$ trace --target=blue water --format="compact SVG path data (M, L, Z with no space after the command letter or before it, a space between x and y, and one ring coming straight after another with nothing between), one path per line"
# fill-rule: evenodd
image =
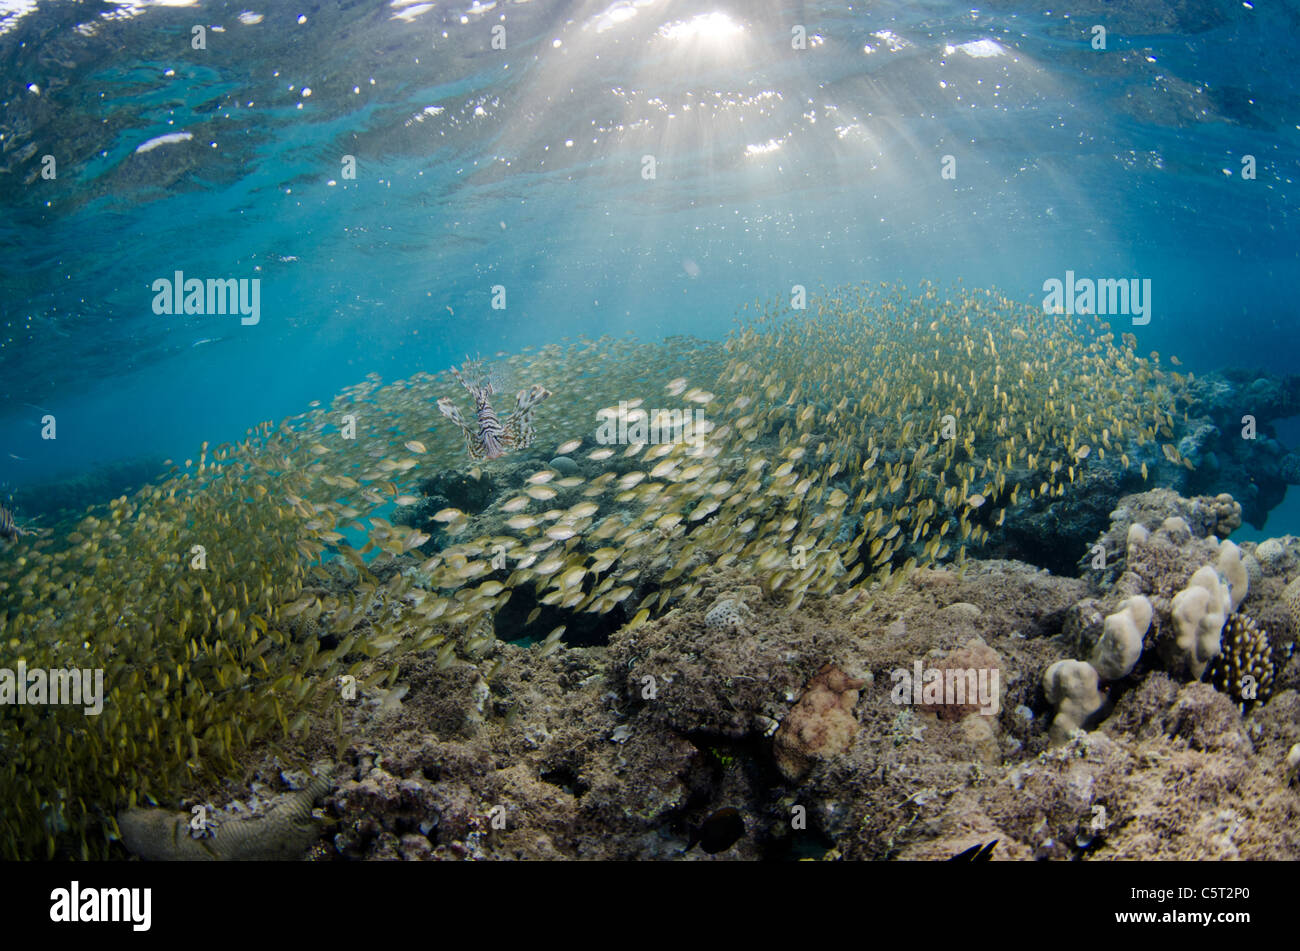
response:
M0 483L28 487L117 461L193 455L201 441L238 440L256 422L288 416L375 371L388 380L457 363L466 353L512 351L582 334L724 336L745 303L857 279L995 286L1014 299L1040 302L1045 279L1076 275L1152 280L1152 322L1134 331L1141 352L1176 353L1193 373L1234 365L1295 373L1300 102L1292 59L1300 15L1294 6L1204 0L1046 3L771 3L754 0L443 3L44 3L0 1L0 201ZM261 280L260 322L245 327L237 316L155 315L151 283L173 275ZM1268 529L1300 531L1293 491L1288 522ZM56 417L57 439L41 439L45 415ZM206 49L191 48L194 26L205 26ZM1106 49L1093 49L1094 25L1106 27ZM54 156L56 178L40 177L44 155ZM490 306L495 285L506 288L505 309ZM956 178L941 175L945 155L955 160ZM344 156L355 156L356 177L344 177ZM791 49L799 26L807 48Z

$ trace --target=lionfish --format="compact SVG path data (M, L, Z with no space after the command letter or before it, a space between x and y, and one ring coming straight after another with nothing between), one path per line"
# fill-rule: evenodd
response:
M12 512L4 506L0 504L0 539L11 541L23 536L39 534L37 530L20 526L15 519Z
M470 456L474 460L499 458L510 451L528 448L536 435L532 425L532 416L536 406L552 394L538 383L517 393L515 408L503 421L499 420L490 403L490 398L501 393L504 385L500 375L478 361L471 361L467 358L460 371L453 366L450 371L474 399L477 427L468 426L450 397L439 399L437 404L440 411L463 431Z

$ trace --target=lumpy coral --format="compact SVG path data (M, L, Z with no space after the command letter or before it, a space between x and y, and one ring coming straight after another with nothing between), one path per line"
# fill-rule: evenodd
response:
M1088 719L1102 707L1104 698L1099 689L1098 672L1089 663L1068 659L1055 662L1044 673L1042 683L1045 696L1056 710L1049 732L1054 745L1066 742L1076 730L1081 729Z
M1232 598L1227 584L1223 582L1213 567L1205 566L1195 572L1187 587L1174 596L1171 611L1177 631L1177 647L1185 656L1188 667L1194 677L1199 678L1209 663L1221 651L1221 632L1226 618L1232 607Z
M815 760L832 756L847 749L858 729L858 723L852 710L866 681L852 678L832 664L825 664L807 684L800 699L783 720L773 740L774 757L779 770L788 780L796 780L808 771Z
M1152 617L1152 606L1147 598L1137 595L1122 602L1115 613L1105 618L1103 626L1103 634L1097 645L1091 661L1102 680L1116 680L1127 676L1137 662L1142 650L1144 637L1150 625Z

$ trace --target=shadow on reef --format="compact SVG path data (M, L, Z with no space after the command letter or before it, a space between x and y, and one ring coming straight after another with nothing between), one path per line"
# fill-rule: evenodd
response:
M422 515L427 511L427 519L439 510L450 507L460 509L471 515L480 514L503 491L496 478L489 472L476 469L477 477L468 471L446 470L422 481L419 485L419 491L425 498L418 511Z
M29 519L40 517L50 519L82 513L89 507L132 492L164 475L167 468L163 458L148 457L102 465L61 478L13 488L11 495L14 510Z
M1289 485L1300 484L1300 453L1279 443L1275 423L1300 414L1300 375L1275 376L1259 371L1229 369L1200 377L1188 384L1192 402L1188 409L1187 431L1178 444L1179 451L1197 465L1187 476L1185 484L1171 486L1185 495L1229 493L1242 505L1242 519L1257 528L1263 528L1268 512L1282 502Z

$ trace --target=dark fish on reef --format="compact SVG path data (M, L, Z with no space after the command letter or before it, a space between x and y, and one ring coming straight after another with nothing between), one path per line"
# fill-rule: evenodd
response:
M536 437L531 421L535 407L552 394L539 384L517 393L515 408L503 421L499 420L491 405L491 397L500 393L503 385L500 378L479 362L466 360L461 369L452 368L451 372L472 397L475 404L476 426L468 425L450 398L438 399L439 411L463 431L470 456L475 460L499 458L508 452L528 448Z
M745 823L737 808L727 807L716 811L704 819L699 826L693 829L686 851L698 844L705 853L714 854L727 850L745 835Z
M993 850L999 840L993 840L986 844L979 843L951 857L948 861L957 862L976 862L991 861Z

